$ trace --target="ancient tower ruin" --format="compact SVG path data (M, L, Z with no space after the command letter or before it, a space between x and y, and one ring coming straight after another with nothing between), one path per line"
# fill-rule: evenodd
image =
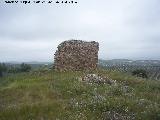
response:
M66 41L62 42L57 48L59 49L55 52L54 63L55 70L60 71L72 71L89 70L93 70L97 68L98 60L99 43L94 41L88 42L80 40L68 40L70 41Z

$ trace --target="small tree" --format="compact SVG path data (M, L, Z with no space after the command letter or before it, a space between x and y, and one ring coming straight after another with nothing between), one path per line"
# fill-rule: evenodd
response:
M142 69L137 69L133 71L132 70L132 75L136 75L137 77L148 78L147 73L148 72Z
M3 68L0 62L0 77L2 77Z
M0 63L0 77L2 77L4 72L8 71L7 70L7 68L5 64L4 63Z
M20 65L20 68L21 72L29 72L31 70L31 66L27 64L23 63Z

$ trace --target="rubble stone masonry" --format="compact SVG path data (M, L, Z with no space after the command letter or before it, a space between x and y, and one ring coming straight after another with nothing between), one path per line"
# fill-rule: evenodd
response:
M58 49L55 53L54 60L54 64L55 70L60 71L72 71L89 70L95 70L97 68L98 60L99 43L94 41L88 42L80 40L68 40L63 42L57 47Z

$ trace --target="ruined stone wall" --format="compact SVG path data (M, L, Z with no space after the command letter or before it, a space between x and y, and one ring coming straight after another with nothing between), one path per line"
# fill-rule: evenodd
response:
M62 71L71 71L88 70L93 70L97 68L98 60L99 43L94 41L88 42L83 41L79 40L68 40L70 41L65 41L61 43L58 47L58 50L55 52L54 63L55 70Z

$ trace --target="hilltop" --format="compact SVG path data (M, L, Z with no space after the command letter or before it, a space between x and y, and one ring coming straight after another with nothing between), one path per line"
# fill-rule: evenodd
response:
M80 120L109 120L107 119L122 120L136 119L152 120L150 119L156 120L160 119L160 81L156 81L148 80L129 75L121 72L104 70L101 69L97 71L92 71L92 73L97 74L108 77L116 81L117 85L101 84L94 83L90 84L77 80L80 77L90 73L83 72L55 72L54 70L42 72L38 71L26 73L21 73L13 74L0 78L0 120L27 120L31 119L38 120L75 120L75 119Z

